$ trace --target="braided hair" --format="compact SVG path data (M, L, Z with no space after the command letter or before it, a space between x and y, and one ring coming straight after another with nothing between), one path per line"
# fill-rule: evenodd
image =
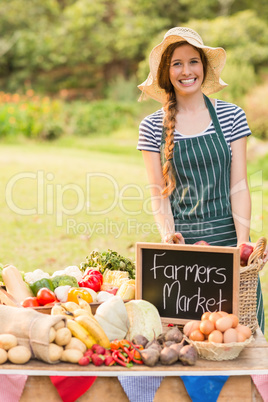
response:
M174 136L177 108L177 104L176 97L173 85L171 83L169 76L169 72L171 60L174 50L178 47L189 43L186 40L169 45L162 55L157 74L157 78L160 88L164 89L168 98L163 108L165 113L164 114L163 125L166 133L164 154L166 160L162 167L163 175L165 183L165 187L162 192L163 197L167 197L172 193L176 186L176 181L171 162L173 157L174 145ZM204 72L204 80L205 80L207 68L207 60L203 50L193 46L199 53L202 61Z

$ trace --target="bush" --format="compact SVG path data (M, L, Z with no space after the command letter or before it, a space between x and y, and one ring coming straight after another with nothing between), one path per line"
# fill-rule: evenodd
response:
M268 121L267 117L268 103L268 80L262 84L254 88L245 98L245 110L250 128L253 133L255 137L260 138L258 139L268 140Z
M13 137L22 135L28 138L53 139L59 137L63 131L62 122L62 116L63 108L62 102L57 100L53 100L48 97L40 97L30 90L25 95L0 93L0 101L1 105L0 114L0 137Z
M75 101L69 102L58 99L37 96L31 89L25 95L0 93L0 137L11 137L24 136L31 139L37 139L50 140L58 138L61 135L79 135L83 136L101 134L109 134L124 127L130 128L138 125L141 106L137 101L133 102L123 102L107 100L93 101L95 102Z
M138 115L138 107L137 103L131 103L115 102L108 100L101 100L88 103L79 101L72 102L67 108L68 110L68 118L72 128L73 134L87 136L85 135L106 134L110 134L114 131L122 127L132 127L136 124L136 120Z
M105 97L112 101L119 102L136 102L140 94L140 90L137 87L138 83L136 77L133 76L127 79L123 75L119 75L109 83L106 90Z

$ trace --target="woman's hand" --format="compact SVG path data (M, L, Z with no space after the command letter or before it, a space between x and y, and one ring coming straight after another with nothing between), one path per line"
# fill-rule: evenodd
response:
M165 235L164 239L164 243L173 244L185 244L185 241L181 233L177 232L175 233L170 233Z
M263 253L262 259L263 261L264 264L265 262L265 265L268 260L268 245L266 245L266 247ZM256 243L249 243L247 244L251 244L254 248L255 250Z

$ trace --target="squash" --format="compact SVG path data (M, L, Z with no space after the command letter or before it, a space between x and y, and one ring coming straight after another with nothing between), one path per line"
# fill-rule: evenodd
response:
M161 319L159 313L157 309L154 305L147 301L143 300L131 300L125 304L125 305L130 323L129 329L125 339L131 340L137 335L142 335L150 341L152 340L162 333L163 331Z
M117 339L124 339L129 327L129 321L128 316L125 305L122 299L118 296L114 296L101 304L97 309L94 317L99 323L103 329L110 341Z
M135 298L135 280L130 280L123 283L122 284L119 288L116 294L116 295L121 297L123 301L127 301L131 300Z
M33 294L29 288L23 280L22 276L18 269L11 265L9 265L3 269L2 273L2 277L8 293L19 303L23 302L27 297L31 297L34 295Z

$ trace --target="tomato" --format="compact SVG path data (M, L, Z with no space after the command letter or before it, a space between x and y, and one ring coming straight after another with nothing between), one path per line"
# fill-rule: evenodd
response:
M93 299L90 293L90 292L85 289L75 288L71 288L68 293L68 296L67 301L71 301L76 303L79 304L78 297L78 295L84 300L88 303L92 303L93 301Z
M21 303L22 307L39 307L40 305L38 301L37 297L28 297L23 301Z
M37 299L39 303L39 304L43 306L47 304L52 303L57 300L55 295L54 292L47 288L41 288L37 293Z

